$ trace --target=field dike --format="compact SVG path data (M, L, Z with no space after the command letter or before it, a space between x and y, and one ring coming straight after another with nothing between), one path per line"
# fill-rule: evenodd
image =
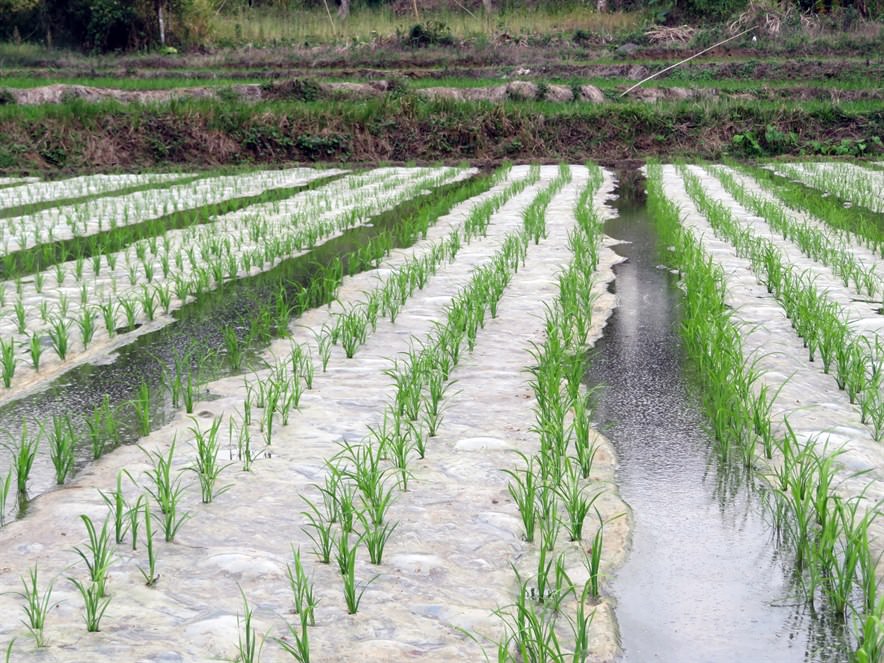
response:
M523 223L523 215L540 188L547 188L559 169L542 166L539 185L527 188L493 213L487 237L468 244L401 308L395 323L382 319L351 361L334 345L326 372L319 373L288 426L276 427L273 440L248 473L232 466L221 477L230 488L209 504L199 504L199 487L188 482L180 508L191 513L172 544L156 542L158 583L147 588L138 569L146 564L143 544L134 553L121 544L109 572L110 603L98 634L85 633L81 617L82 601L64 575L84 575L70 546L83 544L80 513L101 520L108 511L98 491L111 490L121 469L146 486L147 456L135 446L121 447L89 467L68 485L35 499L26 517L0 530L0 545L5 551L0 580L0 612L11 615L19 612L19 578L36 562L43 582L54 579L53 605L46 627L48 646L39 657L45 661L70 660L70 651L94 661L233 658L242 629L243 595L255 611L252 624L259 635L282 636L291 617L291 593L285 573L293 545L300 548L319 601L309 638L317 656L326 660L481 660L483 647L492 656L504 628L494 610L511 605L517 590L510 564L531 569L536 550L522 540L520 524L502 469L517 466L516 449L531 454L538 445L526 368L533 364L531 341L542 340L544 305L557 294L556 275L568 250L568 231L575 223L574 206L587 178L587 169L572 167L572 180L553 196L546 214L547 238L528 247L525 259L500 299L497 315L486 320L472 353L465 352L451 375L454 382L437 437L428 439L426 459L412 459L408 491L398 491L387 515L396 524L380 566L369 566L362 550L356 572L361 585L381 573L366 589L358 614L347 614L336 568L314 562L299 493L318 498L328 459L339 451L342 438L354 444L383 423L383 410L394 394L387 368L428 332L455 295ZM176 442L175 469L185 469L192 460L193 427L206 430L213 420L241 421L255 383L270 373L264 370L248 378L232 377L209 384L213 400L197 403L194 418L181 416L141 441L145 450L166 453ZM411 249L394 251L379 269L344 278L336 307L354 304L383 276L463 221L470 207L470 200L442 219ZM605 520L627 512L614 487L615 457L609 443L601 435L590 483L605 489L596 504ZM602 598L591 625L591 660L610 661L617 656L617 637L611 601ZM618 257L608 248L601 249L590 340L598 338L616 299L605 291ZM333 307L310 310L295 321L294 340L319 357L315 333L334 321ZM624 555L631 519L621 516L605 527L603 574L608 574ZM0 639L18 638L13 656L35 651L15 620L3 620ZM568 571L576 584L586 580L577 544L567 544ZM269 347L265 360L287 362L292 341L280 339ZM608 173L592 204L601 217L608 213L603 203L614 185ZM261 660L284 660L284 653L268 639ZM130 502L142 491L124 477L123 488ZM528 168L514 167L509 177L523 176ZM255 441L261 436L256 420L250 427Z

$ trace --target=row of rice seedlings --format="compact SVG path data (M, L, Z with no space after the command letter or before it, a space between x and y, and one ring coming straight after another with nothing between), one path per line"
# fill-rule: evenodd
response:
M752 361L743 355L741 336L726 300L725 278L721 268L711 261L694 235L681 226L679 208L664 195L660 164L648 165L648 208L659 228L664 242L671 247L684 284L683 331L687 350L698 367L697 376L703 383L704 401L717 445L728 456L741 457L747 466L757 469L760 476L768 479L776 508L775 526L791 548L798 581L808 604L845 620L853 614L859 651L857 660L878 660L882 640L875 558L870 552L868 530L877 510L870 508L865 516L858 516L863 497L847 501L836 494L834 457L824 450L818 454L813 440L799 443L787 421L785 437L763 440L763 435L771 435L770 402L776 396L763 389L750 389L761 377ZM775 457L775 464L756 466L758 440L762 441L765 458ZM852 600L856 591L863 598L857 603ZM768 404L759 409L758 401L767 399Z
M340 343L347 357L352 358L366 339L368 326L374 331L380 316L388 317L393 324L406 300L412 296L416 289L422 289L445 261L453 262L461 248L477 237L485 237L491 216L509 200L539 179L539 167L532 167L527 178L517 180L490 198L476 205L470 212L461 229L454 229L448 236L433 243L422 257L409 260L403 265L391 271L382 282L367 294L367 300L353 305L349 310L337 315L335 326L321 332L329 337L332 344ZM491 315L497 315L494 309Z
M806 256L831 268L841 279L846 289L852 285L857 293L863 293L873 298L884 291L884 282L880 277L875 264L867 266L842 245L838 245L817 228L808 223L795 220L777 203L751 193L723 168L708 169L715 175L729 193L742 205L762 218L785 239L794 242Z
M588 629L594 613L586 607L600 596L601 557L605 524L594 504L603 491L593 491L588 482L596 449L590 438L588 397L579 384L585 371L585 348L592 310L592 281L598 262L599 222L592 207L592 198L602 181L600 169L590 166L591 179L577 202L577 226L568 239L572 262L559 276L559 297L547 307L545 340L532 351L534 362L531 385L535 395L536 432L540 441L540 450L532 457L520 453L525 468L518 470L504 470L511 478L508 487L521 517L526 542L534 543L537 528L540 534L535 575L526 579L515 569L518 591L514 605L496 611L504 623L505 635L498 644L497 660L567 660L557 626L564 602L571 596L576 600L575 617L567 619L573 640L569 660L584 661L589 657ZM583 560L590 577L579 591L566 572L566 552L554 555L560 527L565 526L569 542L583 540L585 519L594 509L599 521L589 549ZM539 229L532 229L532 237L541 236Z
M140 174L100 174L83 176L48 182L37 181L13 188L0 189L0 211L59 200L88 197L137 186L166 183L190 177L183 173L142 173Z
M819 354L823 364L823 371L828 374L832 369L838 387L846 392L851 403L858 405L863 423L869 426L876 440L884 439L884 397L881 387L884 382L884 348L879 337L870 338L854 334L845 320L847 316L805 274L797 273L784 261L781 253L773 243L755 236L738 223L730 210L708 197L697 178L682 168L686 189L715 231L727 239L735 248L738 254L751 260L755 271L781 303L796 332L803 339L811 362Z
M122 296L98 305L108 337L117 334L120 312L125 313L125 330L131 329L142 320L155 318L157 302L161 302L164 312L168 312L172 302L171 294L166 286L156 284L151 288L145 285L135 298ZM175 297L181 301L218 286L225 280L238 277L240 265L231 261L233 247L227 243L222 254L209 255L203 250L203 258L210 260L209 267L197 267L195 274L190 278L175 276ZM258 258L253 254L243 253L243 271L251 272L256 264L263 268L290 254L303 244L308 231L303 228L288 230L288 242L272 242L266 245ZM72 320L54 319L48 333L59 358L65 358L70 350ZM80 317L75 320L82 333L81 337L85 350L95 333L96 308L74 308L80 311ZM5 358L0 352L2 371L8 375L10 382L15 371L16 360L13 353L7 352ZM35 353L29 352L33 367L38 370L42 349ZM409 197L409 193L427 185L427 181L421 180L414 186L410 187L403 197ZM363 207L359 215L367 215L378 203ZM38 345L31 336L27 346L29 351ZM325 233L337 232L338 227L326 227ZM389 195L384 204L391 204ZM316 224L308 227L315 232Z
M0 245L4 254L59 240L80 237L143 221L152 217L167 216L180 211L208 205L229 199L258 194L266 190L300 185L306 179L319 174L314 170L298 168L281 171L261 171L251 174L215 177L150 189L120 196L93 199L78 204L47 209L31 214L5 219L0 225Z
M812 188L777 176L767 169L735 165L733 166L754 179L764 188L790 208L810 215L838 233L843 238L848 241L858 241L879 256L884 257L884 228L881 224L879 215L863 208L845 207L839 199Z
M364 543L372 564L381 565L386 544L398 524L387 521L387 512L394 499L394 486L406 491L410 477L409 464L415 455L422 458L426 452L426 432L417 420L423 408L441 415L441 401L450 385L448 375L456 363L451 346L465 343L464 334L456 331L461 327L461 310L487 309L488 301L483 283L492 267L477 270L468 287L458 295L449 307L447 333L443 332L409 354L410 362L420 366L419 373L434 364L430 371L433 375L425 393L422 386L418 391L428 399L426 409L419 405L411 411L412 420L394 404L387 409L381 426L371 429L367 440L357 444L342 442L340 451L328 463L325 484L315 486L321 497L319 503L303 496L307 508L303 513L307 523L303 529L313 543L313 552L319 563L331 564L334 559L342 578L344 599L349 614L355 614L368 587L378 576L359 583L356 574L358 547ZM289 570L296 610L301 617L299 627L289 626L292 644L280 641L285 651L300 661L308 661L310 655L308 626L313 625L315 602L312 598L312 585L305 577L298 550L295 554L296 568ZM267 409L281 400L272 393L291 390L298 372L279 363L266 380L248 386L244 412L250 412L252 406ZM527 243L515 232L492 262L517 268ZM303 357L310 357L300 346L293 346L292 363L300 366ZM562 176L546 192L546 202L567 180Z
M802 182L808 183L815 188L837 196L848 203L864 207L875 212L884 212L884 204L881 200L881 191L884 184L884 175L846 163L828 163L806 162L798 164L777 164L772 167L775 171Z

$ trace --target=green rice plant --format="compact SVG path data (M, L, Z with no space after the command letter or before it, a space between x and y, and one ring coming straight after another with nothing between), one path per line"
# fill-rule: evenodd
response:
M318 600L315 595L312 581L308 578L301 561L300 550L292 547L292 562L287 565L286 574L292 594L293 610L301 619L302 625L315 625L315 610Z
M42 432L42 428L38 429L38 433L35 437L31 438L28 433L27 423L23 420L19 440L18 446L13 452L13 463L16 473L16 483L19 496L23 496L27 494L27 484L32 467L35 460Z
M540 546L550 551L554 550L561 523L558 513L558 496L551 484L541 483L539 487L537 500L538 518L540 529Z
M583 592L578 600L575 618L571 624L574 643L572 656L571 660L575 663L582 663L588 660L589 654L589 630L594 614L594 610L587 613L586 608L587 596L588 592L585 586Z
M43 351L43 347L41 339L37 332L30 335L27 347L32 363L32 365L35 371L39 371L40 361Z
M130 508L126 500L122 487L122 477L126 471L121 471L117 474L115 490L109 494L102 491L98 491L108 507L110 512L109 517L111 517L114 523L115 543L120 544L124 541L128 526L128 516Z
M16 364L15 345L13 338L7 341L0 338L0 377L2 377L3 384L6 389L10 388L13 377L15 373Z
M81 548L76 546L74 550L77 554L86 564L90 579L96 593L96 599L102 599L106 594L107 574L114 559L114 555L109 530L109 520L105 517L101 531L97 530L91 518L83 513L80 517L86 528L89 541Z
M600 513L596 509L596 514L599 521L598 527L593 537L589 553L584 558L584 563L589 574L589 578L587 585L589 591L589 595L596 599L600 598L600 569L604 538L604 522L601 517Z
M565 554L562 553L557 556L555 563L555 576L554 585L550 590L548 595L542 600L554 614L560 613L562 604L569 595L576 593L575 586L566 571L566 565Z
M373 525L378 526L385 522L385 515L394 498L394 490L386 479L387 473L381 462L383 453L380 447L370 444L351 445L345 442L339 456L350 460L350 467L345 471L345 475L355 483L360 493L363 507L368 514Z
M181 395L186 414L192 414L194 409L195 397L199 388L199 384L194 380L193 371L188 368L183 378Z
M92 455L95 460L101 457L109 446L115 446L120 442L119 424L116 413L110 402L110 396L105 394L102 400L102 404L87 417L85 421L92 451Z
M101 312L106 331L109 337L113 338L116 334L116 314L118 307L115 303L109 300L98 305Z
M36 563L33 568L29 570L28 578L20 577L24 591L17 593L25 602L23 609L26 617L22 621L34 639L36 645L39 649L45 646L44 629L53 587L51 583L45 592L40 592L38 585L38 569Z
M144 496L140 496L139 500L136 504L135 512L137 517L139 511L143 512L145 537L145 541L148 563L146 570L140 567L139 570L143 577L147 586L152 587L157 583L159 576L156 570L156 554L154 544L152 520L150 506L148 500L144 499ZM141 506L140 510L138 507L139 503Z
M147 286L143 284L140 295L140 302L142 310L149 321L153 321L154 320L157 307L157 300L154 291Z
M197 454L194 463L190 469L197 474L201 489L202 503L211 503L215 496L219 495L228 490L230 486L215 488L221 473L231 464L221 465L218 461L218 454L220 450L220 441L218 437L222 418L217 416L213 421L208 431L202 431L194 418L194 426L189 429L194 436Z
M151 407L152 401L150 387L146 382L142 381L134 398L131 402L136 418L139 434L143 436L149 435L151 430Z
M134 299L123 297L119 299L118 304L119 308L123 310L126 320L125 331L132 331L136 326L137 317L136 302Z
M541 609L533 602L526 601L530 591L526 583L516 573L519 590L515 604L510 608L510 612L496 611L497 615L503 620L509 634L506 643L512 643L516 651L515 659L506 651L507 660L529 661L539 663L543 661L564 661L564 656L558 638L551 612L545 609Z
M362 537L358 537L351 547L348 533L342 531L337 541L336 550L336 559L343 581L343 591L348 614L357 614L360 603L365 591L379 576L375 576L359 588L355 575L358 548Z
M292 642L281 639L277 639L278 645L298 663L310 663L310 648L307 622L302 618L300 621L300 629L294 625L287 624L288 631Z
M222 331L222 335L224 343L227 360L230 367L233 371L239 371L241 367L243 358L243 351L238 337L234 328L226 324Z
M329 564L331 560L331 554L334 547L333 528L333 523L327 520L319 508L311 501L305 497L301 497L308 506L309 511L303 511L302 515L308 520L308 524L302 529L314 544L313 551L320 563Z
M586 495L586 488L582 483L582 477L580 472L568 458L565 462L565 469L564 482L554 489L561 499L568 517L566 527L571 541L580 541L582 537L583 524L588 513L602 493L598 491L590 497Z
M166 542L173 542L181 526L191 517L189 513L179 511L179 503L184 491L179 474L173 478L172 469L176 444L174 440L165 456L158 451L150 452L145 451L153 467L145 472L154 485L146 490L153 497L161 511L161 521Z
M585 479L589 479L596 454L599 446L594 442L590 442L591 432L589 413L588 397L582 396L573 400L572 408L573 412L572 430L575 453L575 459L580 470L581 476Z
M62 485L69 474L73 471L74 463L74 454L77 438L68 415L61 416L52 415L52 426L49 436L49 453L55 472L57 485Z
M17 333L22 334L26 333L27 328L26 311L24 304L20 298L14 303L13 308L15 315L17 327Z
M84 620L86 624L87 632L100 632L100 622L103 617L110 602L110 598L103 595L100 591L96 583L92 582L87 585L75 578L69 577L70 582L75 586L83 599L84 603Z
M237 458L241 461L243 471L247 472L251 471L251 466L254 461L258 457L258 453L253 453L251 442L251 432L247 423L245 417L238 427L236 439L237 439ZM232 419L229 421L230 427L229 435L232 440L233 432L234 423ZM244 405L244 410L248 411L249 405L247 401Z
M89 307L85 307L81 309L80 315L76 322L80 332L84 350L88 347L92 340L96 331L95 322L97 315L93 308Z
M0 527L4 526L6 521L7 504L12 482L13 471L10 469L5 476L0 475Z
M534 541L537 518L537 487L533 459L520 452L516 452L525 463L525 470L502 470L512 478L508 483L508 491L516 503L522 522L525 540L530 543Z
M144 495L140 495L135 502L129 509L126 514L128 521L128 526L131 537L133 551L137 551L138 539L138 533L140 525L140 520L143 503L146 499Z
M854 660L858 663L873 663L884 659L884 596L875 605L873 609L867 611L862 619L859 637L859 647L854 653Z
M256 630L252 624L253 616L253 611L249 605L244 592L240 589L243 601L243 617L237 616L237 624L239 632L237 647L236 663L257 663L264 644L264 639L259 637Z
M52 321L48 330L48 334L53 348L59 358L65 360L68 353L70 344L70 325L69 321L57 318Z
M359 512L358 516L363 529L362 537L365 542L369 555L372 564L379 565L382 563L383 553L387 542L399 523L387 523L377 525L373 523L371 517L364 512Z

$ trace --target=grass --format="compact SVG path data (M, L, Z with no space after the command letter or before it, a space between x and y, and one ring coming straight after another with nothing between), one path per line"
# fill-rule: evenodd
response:
M643 21L641 14L620 12L598 13L589 8L575 6L557 11L548 9L500 11L488 16L481 12L465 12L454 10L422 12L419 20L412 14L398 15L387 9L355 9L345 21L329 17L323 10L252 9L234 13L217 15L214 26L215 33L220 43L238 43L245 42L265 45L338 43L342 41L357 43L371 41L379 37L394 37L407 34L415 23L423 21L439 21L449 28L454 39L479 38L488 39L502 31L511 35L562 34L572 35L575 30L610 33L637 29Z

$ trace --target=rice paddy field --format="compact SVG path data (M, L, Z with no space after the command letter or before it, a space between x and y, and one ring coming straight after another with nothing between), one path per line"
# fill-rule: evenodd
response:
M880 161L839 160L701 164L650 160L638 170L577 163L556 165L259 167L0 179L0 648L7 661L692 661L789 661L878 663L884 659L884 522L878 517L884 491L884 172Z

